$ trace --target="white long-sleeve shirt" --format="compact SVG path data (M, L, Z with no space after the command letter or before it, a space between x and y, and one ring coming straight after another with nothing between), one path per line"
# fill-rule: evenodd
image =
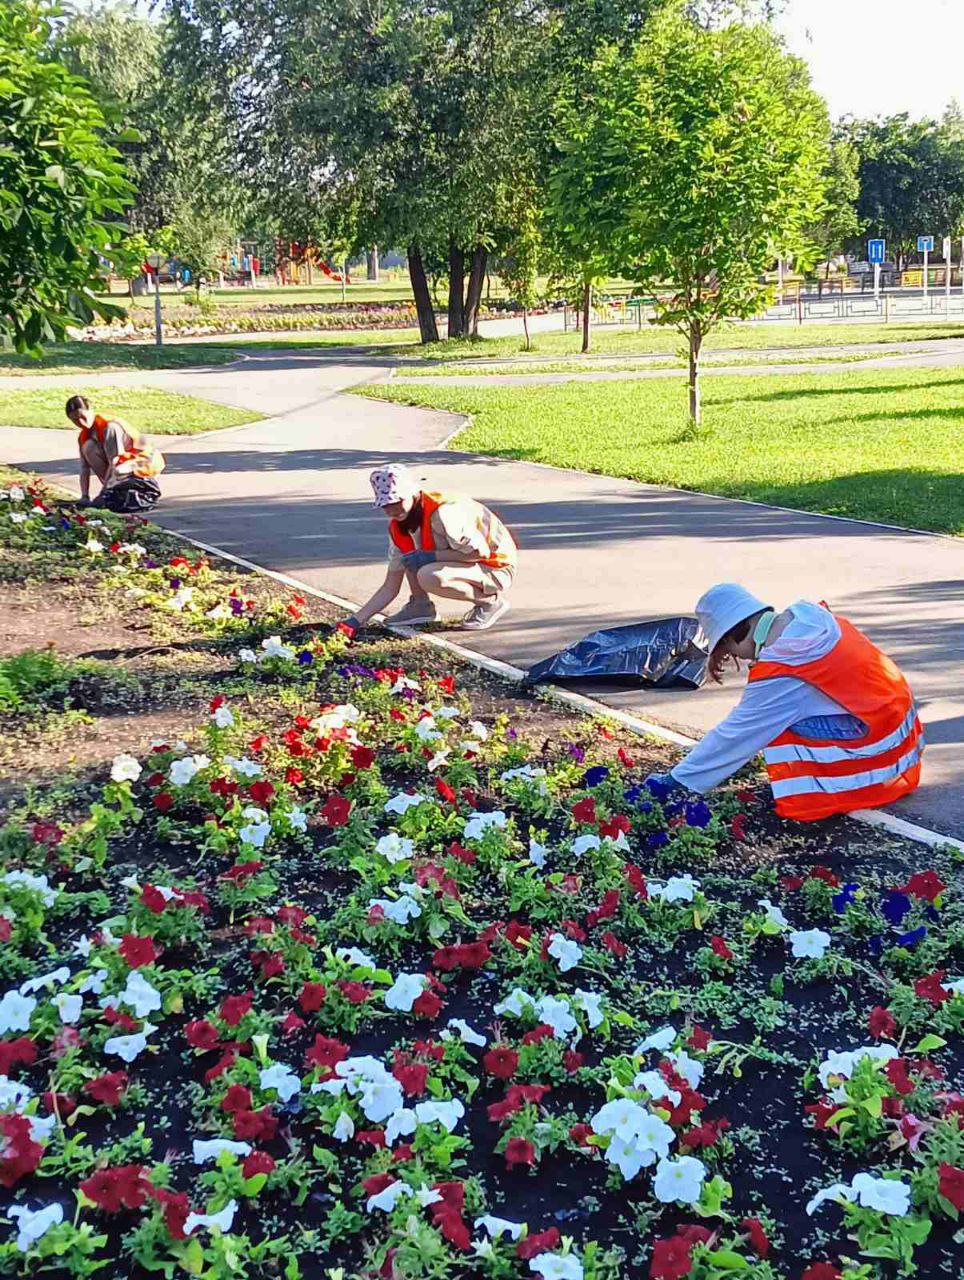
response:
M748 683L737 706L688 753L671 771L673 778L693 791L705 792L718 785L744 765L778 736L797 722L811 716L848 714L846 708L803 680L791 675ZM757 659L795 666L824 657L840 638L840 626L827 609L807 601L799 601L788 607L793 618L772 644L765 644Z

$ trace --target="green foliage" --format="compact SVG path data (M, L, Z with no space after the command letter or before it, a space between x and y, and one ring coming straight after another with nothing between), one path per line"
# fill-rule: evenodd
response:
M131 191L118 151L108 142L108 124L88 85L46 55L54 9L43 0L9 0L0 9L0 347L13 346L19 351L35 350L43 343L64 338L69 324L88 324L97 316L121 315L120 309L95 296L94 290L103 273L102 257L122 232L119 224Z
M768 27L731 24L714 31L689 19L678 3L657 12L629 53L613 48L602 51L593 68L595 95L562 114L558 135L564 159L553 182L557 205L568 209L567 239L606 254L606 265L635 279L643 291L658 295L657 321L677 328L687 338L691 359L691 417L699 420L698 363L704 335L724 319L754 315L765 301L768 287L760 281L775 252L800 254L808 247L805 232L822 206L829 128L825 104L810 87L805 64L786 54Z
M0 713L22 713L43 705L63 706L77 665L60 657L52 648L41 650L27 650L17 655L0 660Z

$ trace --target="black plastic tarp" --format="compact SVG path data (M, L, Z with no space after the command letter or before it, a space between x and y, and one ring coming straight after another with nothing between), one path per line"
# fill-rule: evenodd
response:
M593 632L564 650L534 665L527 674L524 682L530 684L599 678L625 678L656 688L672 687L698 689L705 682L707 652L700 642L702 638L697 621L691 617L675 617L651 620Z

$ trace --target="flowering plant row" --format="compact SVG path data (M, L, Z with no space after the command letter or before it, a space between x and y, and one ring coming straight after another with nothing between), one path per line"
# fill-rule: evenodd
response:
M955 1228L964 1197L960 1032L964 1018L964 923L952 864L914 865L903 847L876 845L878 871L841 851L807 852L808 835L791 840L749 788L677 801L642 787L648 768L605 725L586 722L565 740L528 741L523 723L476 715L455 674L401 668L326 633L296 641L283 635L238 646L236 693L214 698L194 736L116 755L89 811L17 815L0 834L0 1184L7 1233L0 1235L3 1274L396 1277L586 1278L856 1280L961 1266Z

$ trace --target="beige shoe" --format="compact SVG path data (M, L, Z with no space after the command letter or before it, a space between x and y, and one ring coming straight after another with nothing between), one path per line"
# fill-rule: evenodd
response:
M497 596L479 603L467 614L462 623L462 630L481 631L489 628L510 609L510 602L501 596Z
M438 621L438 614L434 604L428 596L418 598L412 597L405 606L385 619L386 625L399 626L411 626Z

